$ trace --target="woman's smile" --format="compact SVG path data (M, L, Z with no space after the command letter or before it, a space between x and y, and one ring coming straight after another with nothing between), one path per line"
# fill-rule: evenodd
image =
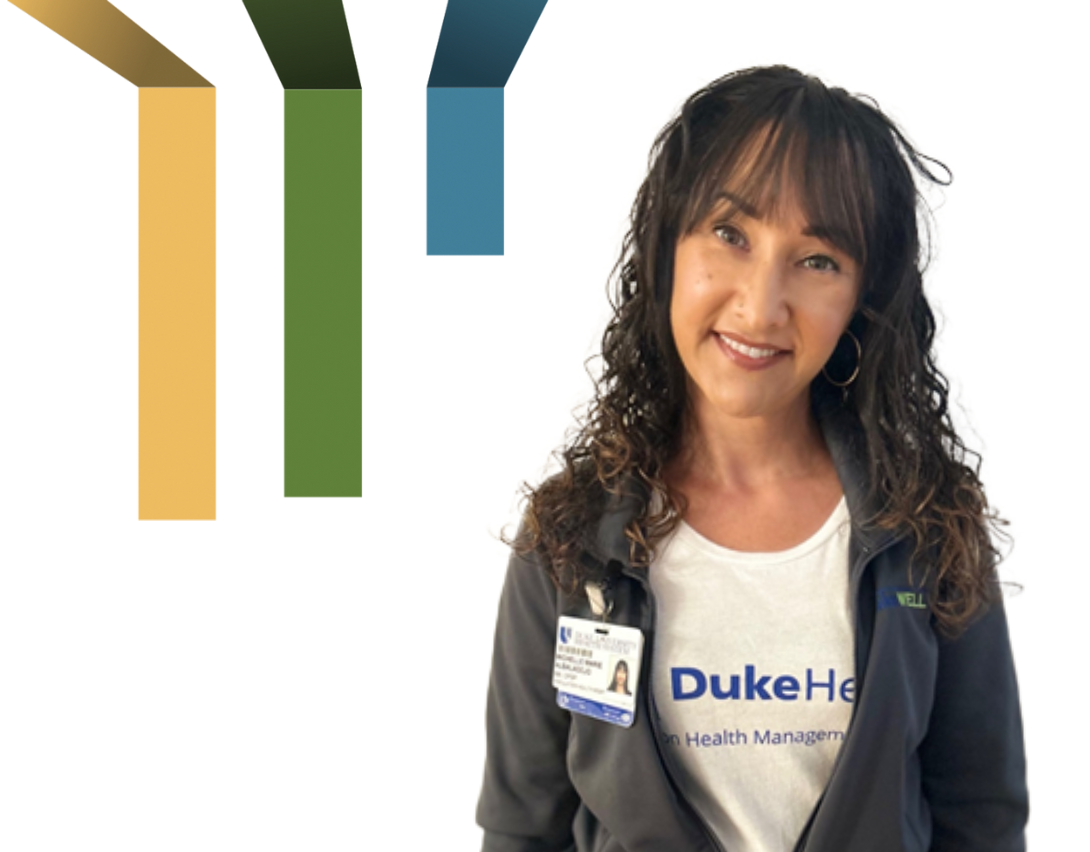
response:
M758 370L767 368L779 363L791 354L789 350L781 349L749 343L739 336L724 332L715 332L718 341L729 359L743 369L750 370Z

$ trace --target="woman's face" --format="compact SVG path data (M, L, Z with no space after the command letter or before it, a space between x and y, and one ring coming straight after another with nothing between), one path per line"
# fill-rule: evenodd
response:
M625 666L622 665L617 667L615 675L615 681L617 688L624 688L627 680L627 670Z
M727 205L724 199L701 224L677 242L671 308L671 325L677 349L688 375L688 392L699 422L702 415L752 417L789 413L793 407L804 413L808 404L808 386L828 360L853 313L860 292L861 270L847 254L820 238L820 230L810 231L797 204L785 204L783 216L773 221L739 213L729 223L725 218Z

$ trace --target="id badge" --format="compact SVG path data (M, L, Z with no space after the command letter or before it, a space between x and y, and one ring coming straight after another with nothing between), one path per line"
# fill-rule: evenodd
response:
M564 616L559 618L552 685L557 689L557 703L565 709L623 727L629 727L633 724L643 642L642 632L637 628Z

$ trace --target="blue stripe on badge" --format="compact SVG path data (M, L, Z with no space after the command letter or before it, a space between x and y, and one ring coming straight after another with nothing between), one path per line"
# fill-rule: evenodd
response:
M562 691L557 691L557 702L559 706L573 712L623 727L630 727L635 719L633 711L610 706L602 703L570 694Z

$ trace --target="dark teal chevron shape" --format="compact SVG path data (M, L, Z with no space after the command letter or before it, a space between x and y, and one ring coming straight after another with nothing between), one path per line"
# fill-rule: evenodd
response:
M505 86L548 0L449 0L428 84L428 88L501 88Z
M504 254L503 213L504 174L503 159L503 106L504 88L548 0L449 0L428 84L427 117L427 254L432 255L500 255Z

